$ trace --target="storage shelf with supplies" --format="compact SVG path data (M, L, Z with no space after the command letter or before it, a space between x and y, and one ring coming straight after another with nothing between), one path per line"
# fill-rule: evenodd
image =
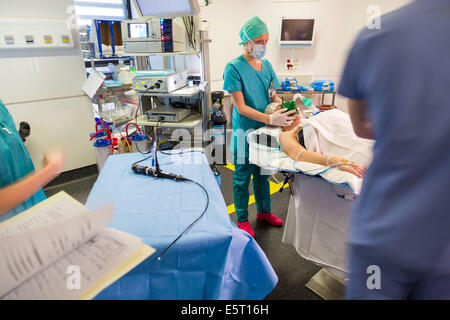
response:
M200 72L203 86L186 86L171 92L146 92L147 88L143 89L141 85L137 86L133 82L133 87L136 91L139 98L140 110L141 116L136 119L137 125L147 127L181 128L190 129L201 127L202 141L206 141L204 138L209 126L209 110L211 101L210 96L209 44L208 31L199 31L200 39L199 41L200 47L195 49L190 42L190 48L185 51L169 52L126 53L127 55L135 57L136 69L140 71L151 71L152 69L147 58L150 56L158 56L162 57L162 70L180 70L184 68L175 68L176 61L175 60L177 56L200 55L201 67ZM179 122L159 122L148 119L145 112L155 109L155 104L158 108L162 103L159 98L164 98L163 104L170 107L177 102L184 103L191 106L191 114ZM176 119L184 117L178 113L174 115L171 119ZM164 79L161 75L156 81L160 83L164 84ZM187 102L192 99L197 101L193 104ZM185 81L185 77L180 77Z
M325 95L330 94L332 95L332 105L334 105L335 104L336 96L337 93L334 91L278 91L277 94L282 95L294 95L298 93L299 93L305 96L320 95L322 95L321 99L322 103L324 105Z
M138 91L139 96L146 96L167 97L192 97L202 92L202 90L197 87L184 87L169 93L153 92L147 92L144 94L145 90L144 92Z
M158 127L175 128L193 128L201 124L202 124L203 118L204 117L200 114L192 114L179 122L162 122L152 121L148 120L146 115L141 116L137 120L137 124L139 125L153 127L160 126Z
M190 51L174 52L170 52L152 53L132 53L126 52L126 55L129 56L146 56L144 57L151 56L168 56L187 55L193 55L200 54L200 51L196 50L198 51Z

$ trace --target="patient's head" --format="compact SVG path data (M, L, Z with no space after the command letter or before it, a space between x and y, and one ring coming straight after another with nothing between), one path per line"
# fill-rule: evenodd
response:
M300 114L294 114L293 116L297 117L297 118L290 126L282 127L283 132L284 131L288 131L294 128L300 124L302 118ZM282 107L281 105L271 104L266 108L265 113L270 115L271 114L281 109Z

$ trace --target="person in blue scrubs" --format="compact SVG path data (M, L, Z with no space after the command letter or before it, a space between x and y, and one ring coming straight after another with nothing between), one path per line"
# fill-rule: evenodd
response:
M61 149L54 149L46 153L44 159L42 168L35 172L34 166L10 114L0 99L0 222L4 221L12 217L46 199L45 195L41 188L55 178L61 172L64 161L64 155Z
M269 124L280 126L288 126L296 119L295 112L282 109L271 115L264 114L266 107L273 102L282 103L281 99L277 97L275 89L281 86L270 62L263 58L266 52L269 35L267 25L258 17L253 17L240 29L240 39L244 49L244 53L227 64L223 75L224 81L224 89L230 92L233 104L232 127L232 138L230 147L233 155L235 169L233 177L233 188L234 202L237 214L239 227L254 237L254 233L248 221L249 183L253 175L253 187L257 211L257 218L267 222L272 225L280 227L283 223L281 219L271 213L270 190L268 176L261 174L261 168L249 163L248 159L249 155L247 137L250 132Z
M349 55L338 92L349 99L349 110L356 135L376 139L373 161L367 172L360 197L353 212L350 233L348 299L450 299L450 100L448 96L450 85L450 41L445 41L450 33L450 0L417 0L406 6L381 17L381 29L363 30L358 37Z

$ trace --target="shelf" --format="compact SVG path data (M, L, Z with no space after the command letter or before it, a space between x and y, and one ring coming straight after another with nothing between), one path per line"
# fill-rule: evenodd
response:
M155 53L132 53L126 52L125 54L129 56L168 56L187 55L191 55L198 54L201 52L199 51L184 51L182 52L173 52Z
M94 58L94 62L98 62L112 60L121 60L119 59L130 60L134 58L131 56L117 56L119 57L115 57L101 58L103 59L98 58ZM91 62L91 59L84 59L85 62ZM84 49L83 51L85 50L89 51L88 49Z
M182 88L177 90L170 93L166 93L146 92L144 96L168 97L192 97L202 92L202 90L197 87L184 87ZM143 96L142 92L138 91L136 92L140 95L138 96Z
M113 72L103 72L102 69L99 69L103 67L100 67L96 67L96 70L99 72L103 73L105 75L112 75L115 73ZM89 73L89 75L92 71L92 68L88 67L89 68L85 68L87 73ZM106 67L104 67L104 68L108 68Z
M203 116L199 114L192 114L179 122L159 122L159 126L157 121L149 121L146 116L147 115L142 116L137 119L137 124L140 125L146 126L155 127L158 125L159 127L174 128L184 128L191 129L199 125L203 122Z
M281 92L277 92L277 94L298 94L296 93L305 94L337 94L337 92L333 91L283 91Z

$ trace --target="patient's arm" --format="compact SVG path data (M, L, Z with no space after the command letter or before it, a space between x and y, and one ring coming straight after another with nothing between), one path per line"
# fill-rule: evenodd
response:
M319 164L325 166L327 165L327 156L316 152L312 152L308 151L298 142L297 137L300 130L302 130L302 127L298 127L288 131L283 131L280 135L280 142L283 150L292 160L298 161L309 162ZM330 158L329 165L332 165L338 163L334 160Z
M367 168L364 165L356 163L350 163L350 161L346 159L338 157L331 157L315 152L308 151L298 142L297 138L299 131L303 129L299 126L288 131L283 131L280 135L280 141L283 151L292 159L296 161L308 162L326 166L337 166L340 170L349 172L361 178L363 177Z

